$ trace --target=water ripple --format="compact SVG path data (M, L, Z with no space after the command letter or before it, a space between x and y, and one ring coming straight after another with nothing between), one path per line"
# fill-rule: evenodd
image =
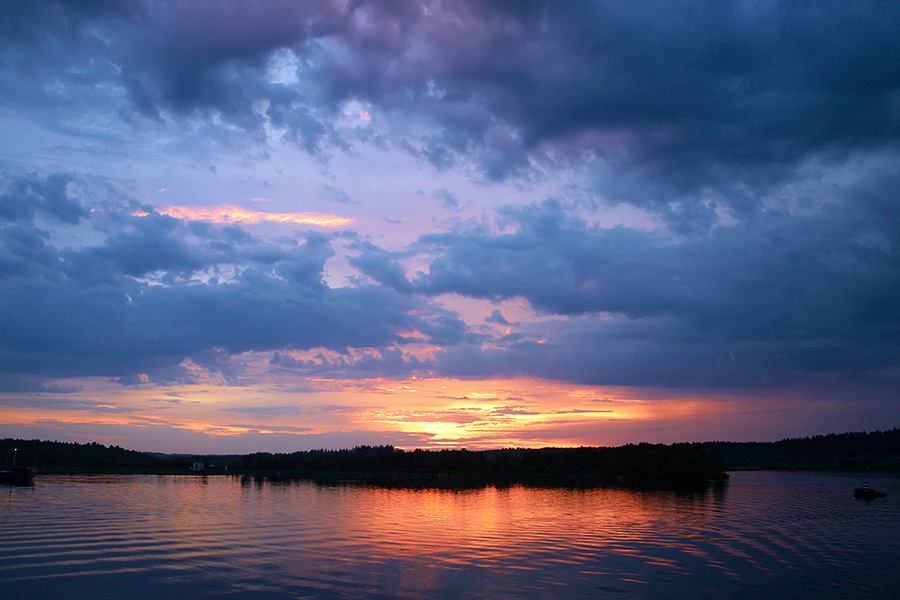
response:
M229 477L84 476L44 476L35 488L10 490L0 507L0 585L10 596L94 598L114 589L128 589L136 599L183 593L193 597L256 596L279 598L530 598L582 595L619 598L694 597L842 598L859 593L890 595L899 582L897 572L878 566L900 558L900 493L896 478L868 479L891 494L881 502L857 502L849 494L859 477L849 475L737 473L727 485L692 494L605 489L575 490L516 487L473 490L413 490L292 482L275 485Z

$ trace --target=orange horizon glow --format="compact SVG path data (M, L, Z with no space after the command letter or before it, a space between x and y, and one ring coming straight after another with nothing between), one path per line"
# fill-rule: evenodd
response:
M453 448L484 449L597 446L615 446L639 442L664 443L726 439L775 417L784 423L785 409L775 397L767 400L633 388L603 387L524 378L471 380L432 377L341 379L282 374L263 383L237 386L211 381L190 384L158 386L149 382L126 387L104 378L80 379L64 394L54 393L52 403L42 405L36 393L34 406L11 408L0 413L0 425L14 432L41 431L43 436L106 440L137 449L156 450L136 447L132 439L177 451L215 453L259 451L282 452L319 448L346 448L378 440L404 450ZM812 403L790 408L794 419L823 407ZM248 361L250 371L266 362L264 353Z
M237 223L256 224L262 222L287 223L292 224L311 225L334 228L346 226L354 222L354 219L333 215L311 212L292 212L280 213L257 211L231 205L220 205L218 206L173 206L156 209L158 213L184 220L203 221L222 224ZM146 216L150 213L142 211L135 211L134 216Z

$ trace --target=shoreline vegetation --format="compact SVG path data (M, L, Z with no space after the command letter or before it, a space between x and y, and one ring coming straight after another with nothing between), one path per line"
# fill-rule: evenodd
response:
M299 451L292 453L256 453L241 455L205 455L146 453L103 444L11 439L0 439L0 457L10 457L16 447L19 465L36 466L40 473L102 473L183 474L188 473L246 475L271 479L305 478L330 481L349 480L394 485L436 484L441 485L526 484L580 486L603 485L644 488L693 486L727 478L726 471L787 469L900 471L900 428L885 431L846 433L787 439L776 442L720 442L657 444L641 443L615 447L596 447L484 450L403 450L388 446L360 446L352 449Z

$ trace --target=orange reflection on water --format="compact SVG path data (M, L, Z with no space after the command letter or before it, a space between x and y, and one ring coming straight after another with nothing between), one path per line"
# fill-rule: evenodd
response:
M322 497L341 493L341 510L331 510L329 526L348 534L362 545L373 544L386 552L372 554L372 560L410 559L428 564L448 563L462 567L478 565L503 569L542 569L555 564L592 563L602 551L640 555L639 547L666 535L665 523L694 518L693 513L705 514L711 510L711 492L698 492L696 500L687 503L670 492L642 493L619 489L594 489L580 490L515 486L468 489L353 488L308 490L303 482L293 488L279 493L320 496L315 500L305 500L315 505L324 505ZM660 543L659 551L644 557L663 564L668 560L665 545Z

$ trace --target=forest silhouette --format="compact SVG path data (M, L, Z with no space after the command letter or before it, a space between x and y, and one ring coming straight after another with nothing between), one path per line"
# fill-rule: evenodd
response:
M352 449L299 451L291 453L260 452L242 455L205 455L147 453L99 444L13 439L0 439L0 457L11 457L16 448L19 465L37 466L40 472L112 472L179 473L190 472L242 474L288 477L335 477L373 480L432 479L446 483L521 482L568 485L620 485L630 487L674 487L727 478L727 470L771 469L900 470L900 428L883 431L821 435L770 442L720 442L657 444L640 443L616 447L596 447L483 450L450 449L434 450L405 450L389 446L359 446Z

